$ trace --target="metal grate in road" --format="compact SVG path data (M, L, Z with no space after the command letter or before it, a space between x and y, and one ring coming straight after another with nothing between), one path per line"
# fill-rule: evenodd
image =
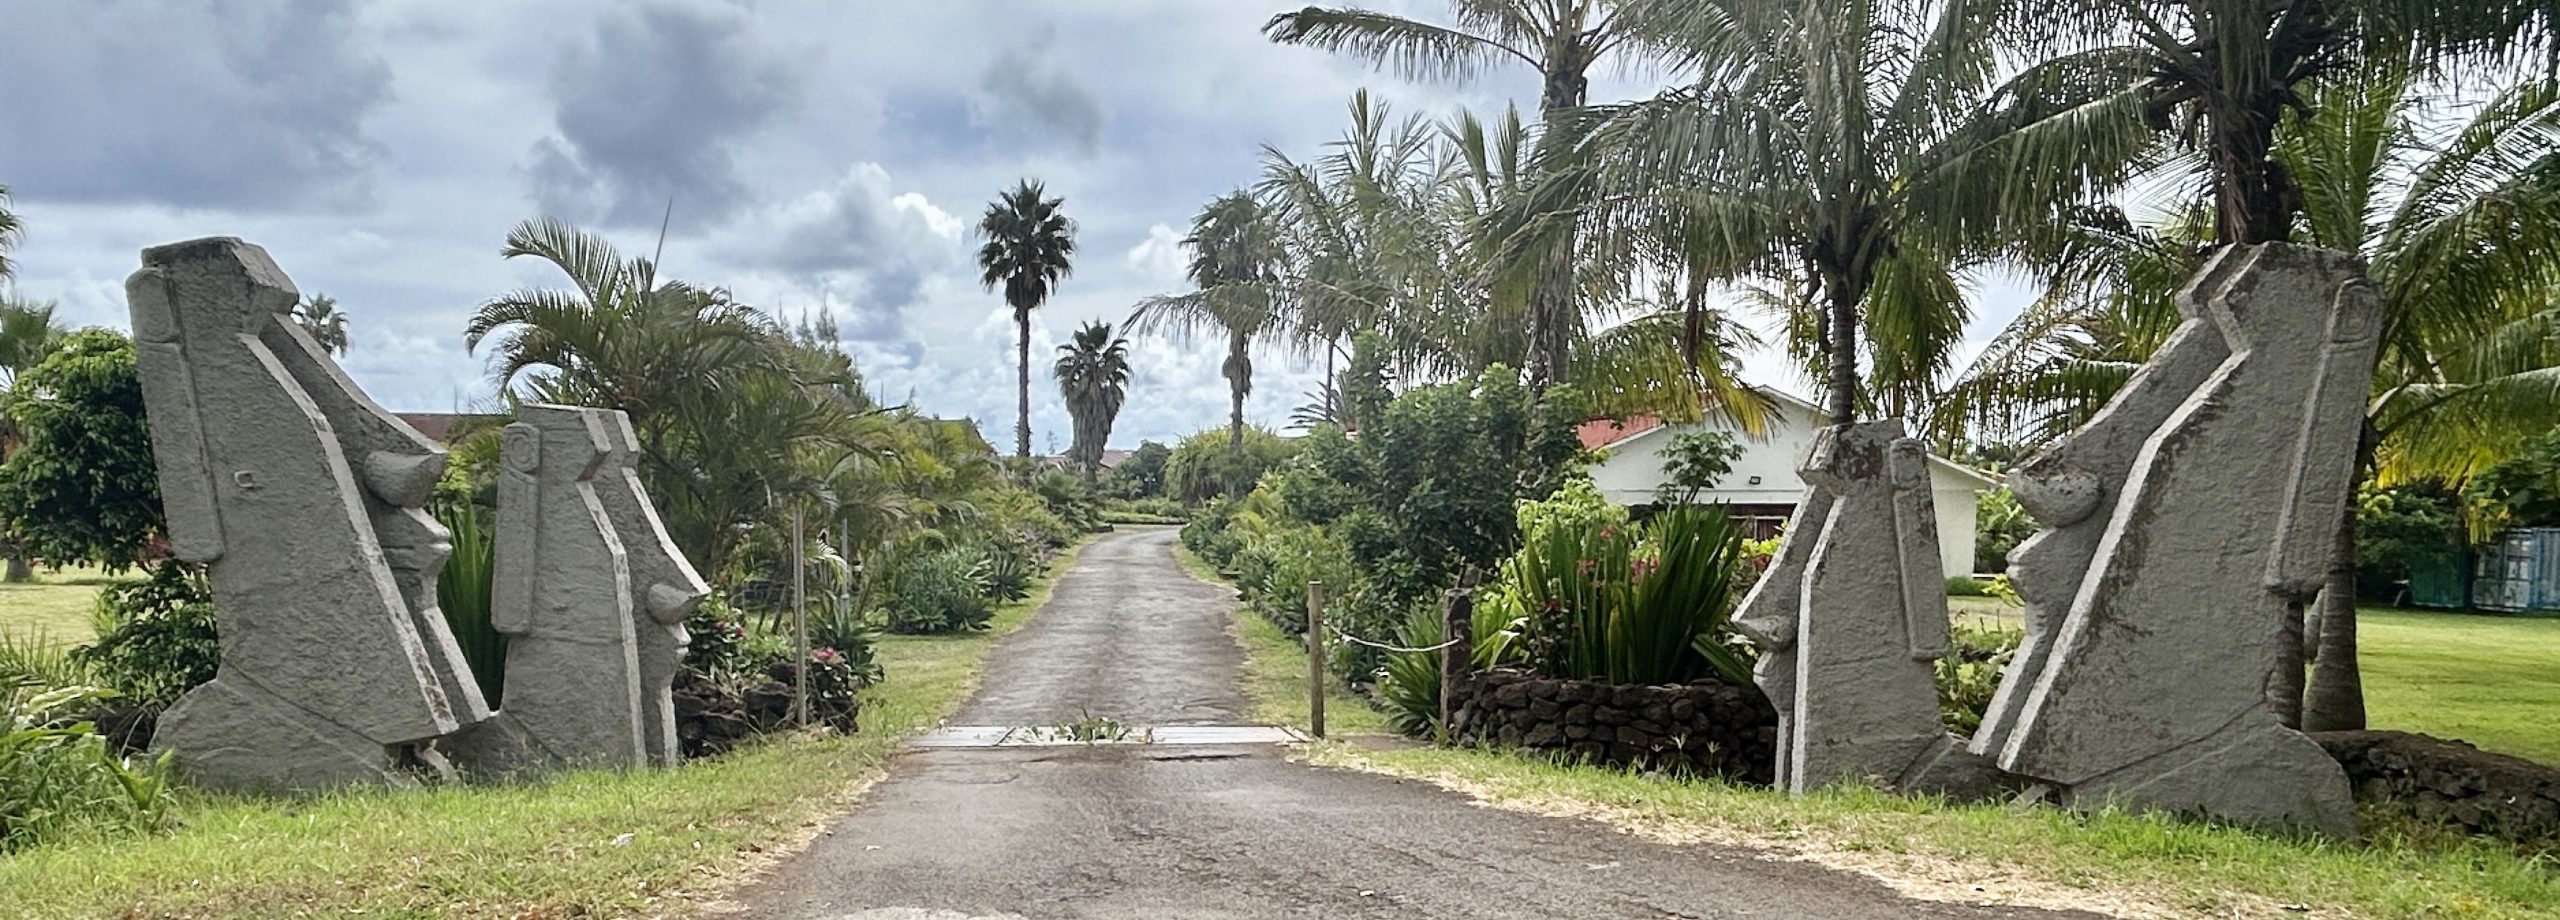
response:
M909 743L911 747L936 749L1057 746L1120 744L1170 745L1222 745L1293 744L1308 740L1302 733L1282 726L1112 726L1102 730L1078 730L1078 726L947 726L922 734Z

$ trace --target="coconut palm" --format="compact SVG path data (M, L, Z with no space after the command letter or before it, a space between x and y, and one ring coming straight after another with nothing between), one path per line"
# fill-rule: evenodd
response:
M977 228L985 240L977 256L982 272L982 284L991 291L1001 285L1017 325L1018 381L1017 458L1029 458L1031 445L1029 339L1031 313L1049 299L1059 281L1071 273L1075 250L1074 223L1062 213L1063 198L1048 198L1043 184L1027 179L989 204Z
M14 274L15 264L6 256L14 248L23 233L23 228L17 216L9 208L9 191L7 186L0 184L0 279L6 279Z
M324 294L314 294L295 306L292 318L326 351L342 357L347 353L349 346L346 314L338 309L335 300Z
M524 289L481 303L465 328L466 347L475 352L485 343L492 345L493 373L503 388L521 383L542 398L619 409L628 414L647 456L662 464L670 458L665 446L678 425L683 400L718 391L750 374L774 367L773 326L760 312L731 300L727 292L660 278L652 260L625 257L602 237L547 218L524 222L510 230L502 256L538 258L558 268L573 283L570 290Z
M1893 415L1914 413L1950 362L1967 316L1958 274L2055 234L2064 214L2128 176L2148 146L2139 96L2046 72L2004 85L1995 82L1990 10L1964 1L1901 5L1787 0L1723 9L1700 6L1669 30L1700 79L1641 102L1592 108L1575 144L1540 178L1540 188L1503 223L1514 238L1553 218L1588 221L1602 252L1633 252L1645 239L1675 234L1684 269L1697 276L1755 278L1780 286L1764 296L1791 306L1796 352L1826 382L1828 416L1837 424L1855 420L1861 404L1860 363L1871 369L1875 404Z
M1544 120L1588 102L1589 70L1606 60L1630 67L1647 63L1660 54L1661 19L1685 3L1668 0L1450 0L1449 26L1358 8L1310 7L1273 16L1264 33L1276 42L1304 45L1352 55L1409 78L1467 80L1498 65L1517 63L1534 70L1541 78L1540 114ZM1530 379L1536 388L1565 380L1569 369L1573 324L1579 319L1575 288L1576 242L1570 226L1555 226L1539 237L1539 247L1516 249L1515 277L1526 277Z
M2322 0L2318 2L2276 2L2272 0L2096 0L2084 3L2013 3L2010 13L2027 33L2041 33L2041 47L2065 53L2060 61L2088 76L2141 87L2155 126L2184 125L2183 134L2203 152L2214 179L2215 240L2224 243L2287 241L2302 227L2294 219L2307 202L2299 179L2276 153L2276 134L2288 115L2309 115L2304 88L2326 77L2353 71L2360 61L2404 60L2429 67L2483 61L2549 68L2560 61L2560 25L2546 0L2438 0L2418 4L2395 0Z
M49 356L69 331L55 321L56 305L18 300L13 297L0 297L0 461L5 461L19 444L19 434L11 413L17 379ZM22 582L32 578L29 562L7 533L0 531L0 555L6 558L5 581Z
M1196 335L1215 334L1225 338L1228 352L1222 367L1231 395L1230 450L1240 455L1244 448L1244 405L1251 392L1253 368L1249 350L1255 339L1275 328L1279 320L1276 292L1286 254L1264 208L1254 197L1240 190L1211 201L1194 220L1191 234L1182 241L1193 253L1186 274L1200 289L1188 294L1150 297L1134 310L1124 326L1134 334L1167 332L1186 342Z
M1059 346L1053 373L1074 424L1074 441L1069 455L1082 467L1087 484L1094 483L1114 419L1122 406L1130 376L1126 339L1115 337L1109 323L1088 322L1076 332L1069 344Z

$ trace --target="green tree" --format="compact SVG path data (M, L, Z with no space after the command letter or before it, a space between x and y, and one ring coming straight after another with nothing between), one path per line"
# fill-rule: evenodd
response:
M23 227L18 217L9 207L9 191L7 186L0 184L0 280L14 276L15 264L8 257L8 253L13 250L23 234Z
M521 223L510 231L502 256L537 258L558 268L572 283L571 290L529 289L515 291L482 303L466 325L465 343L473 352L490 343L494 372L503 387L525 381L544 398L623 410L628 414L648 456L664 464L667 444L679 420L680 401L705 392L716 393L737 381L774 366L770 323L762 314L729 298L727 292L659 278L656 265L648 259L626 258L602 237L547 218Z
M1212 334L1224 337L1228 352L1221 370L1231 389L1230 449L1240 454L1244 449L1244 404L1251 392L1253 368L1249 351L1255 339L1277 326L1279 303L1275 293L1285 253L1261 203L1240 190L1213 200L1194 220L1191 234L1182 241L1193 253L1186 273L1200 289L1190 294L1150 297L1134 310L1125 325L1136 335L1167 331L1186 342L1195 335ZM1249 487L1248 482L1231 484L1238 493Z
M1657 487L1656 502L1665 505L1686 505L1696 503L1698 496L1711 489L1731 472L1731 463L1742 455L1743 449L1730 433L1719 431L1693 431L1676 434L1662 452L1664 482Z
M1692 273L1774 280L1782 289L1764 297L1791 307L1793 350L1826 381L1828 415L1835 424L1855 420L1867 389L1882 412L1907 416L1920 407L1960 341L1967 310L1957 278L1962 271L2051 236L2067 212L2124 179L2150 141L2138 95L2108 94L2057 75L1998 84L1991 9L1953 2L1910 11L1882 3L1787 0L1733 7L1695 6L1665 33L1698 68L1699 81L1629 105L1595 107L1537 193L1507 221L1510 236L1528 233L1567 205L1587 212L1606 250L1629 249L1672 232ZM1870 368L1872 388L1861 388L1860 363Z
M1060 280L1071 273L1075 247L1075 224L1062 213L1063 198L1048 198L1043 184L1027 179L989 205L977 228L985 240L977 255L983 285L991 291L1001 285L1018 330L1018 379L1017 458L1029 458L1031 445L1029 336L1031 312L1047 302Z
M133 343L118 332L95 328L72 333L46 358L14 381L21 394L8 409L23 441L0 467L0 521L27 557L50 564L92 563L114 571L144 563L165 527Z
M315 293L296 306L292 318L327 352L342 357L348 352L349 342L346 313L338 309L335 299Z
M12 405L19 390L18 381L57 349L68 332L55 321L56 306L50 302L42 304L0 296L0 462L5 462L20 444L19 430L13 420ZM29 560L5 526L0 526L0 556L6 556L5 582L24 582L33 578Z
M1111 474L1114 481L1122 484L1119 489L1130 498L1152 498L1164 495L1166 488L1166 465L1172 450L1163 444L1151 440L1144 441L1113 469Z
M1449 26L1364 9L1311 7L1275 15L1264 28L1271 40L1349 54L1409 78L1467 80L1503 63L1525 64L1541 78L1540 113L1552 129L1556 115L1588 102L1589 71L1606 59L1630 66L1651 62L1662 50L1655 40L1663 12L1681 4L1659 0L1451 0ZM1567 380L1573 328L1580 320L1575 288L1576 241L1569 227L1543 235L1521 267L1528 273L1529 379L1534 390Z
M1069 344L1059 346L1053 373L1073 421L1075 439L1069 455L1083 468L1086 485L1094 483L1110 431L1125 398L1130 375L1126 339L1115 337L1109 323L1089 322L1079 329Z

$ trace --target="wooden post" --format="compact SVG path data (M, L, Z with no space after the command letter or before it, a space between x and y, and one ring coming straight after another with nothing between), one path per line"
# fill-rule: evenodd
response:
M797 653L795 662L796 720L799 727L806 728L809 718L807 667L811 654L805 604L805 523L803 511L795 507L793 517L794 530L791 557L793 614Z
M1450 643L1439 652L1441 677L1438 740L1444 746L1454 743L1454 718L1459 707L1457 699L1460 687L1472 668L1472 593L1470 589L1460 588L1448 591L1444 596L1444 641Z
M1309 716L1311 734L1317 738L1325 738L1325 721L1324 717L1326 657L1323 620L1324 586L1321 581L1309 581L1307 587L1307 621L1306 638L1309 655Z

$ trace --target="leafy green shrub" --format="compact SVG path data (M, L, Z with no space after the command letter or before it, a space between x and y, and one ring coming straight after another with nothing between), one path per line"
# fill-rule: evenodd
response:
M2008 488L2002 487L1979 493L1973 566L1974 572L1999 573L2006 571L2008 553L2035 533L2038 528Z
M1988 581L1967 576L1954 576L1946 579L1945 586L1947 595L1953 597L1991 597Z
M1948 730L1961 737L1969 737L1978 728L1997 690L2003 671L2024 637L2020 630L1959 627L1952 630L1950 652L1936 664L1935 674L1943 721Z
M975 549L983 558L983 572L990 599L1001 602L1017 601L1028 597L1033 576L1030 562L1020 552L1000 547L984 547Z
M214 678L221 658L211 592L193 566L170 561L157 567L146 581L111 586L101 592L92 620L98 639L73 653L127 701L153 707L167 706L189 690Z
M888 566L882 586L889 631L906 634L939 634L986 628L995 612L983 554L960 548L916 552L897 559Z
M172 802L168 756L143 762L117 758L91 723L68 719L69 714L95 708L113 697L110 692L85 686L38 689L22 678L0 689L0 853L10 853L72 837L107 833L155 831L168 827Z
M466 500L439 502L433 510L434 517L451 531L451 551L438 582L438 605L459 648L489 706L496 709L502 702L506 638L491 623L495 541L492 527L476 504Z
M847 681L863 686L875 684L885 673L875 653L880 630L857 611L847 608L830 608L823 610L813 609L809 623L810 643L814 659L827 659L830 665L841 665L847 672Z
M1184 546L1210 565L1222 569L1229 568L1244 545L1244 536L1235 531L1235 502L1223 497L1209 502L1182 527L1178 536Z
M1622 683L1682 683L1713 674L1735 682L1749 681L1748 663L1726 642L1742 564L1741 533L1719 506L1671 508L1636 527L1587 522L1549 527L1503 565L1498 587L1480 600L1508 607L1479 615L1503 623L1511 635L1502 641L1521 662L1548 676Z
M2458 569L2467 549L2466 532L2458 497L2439 485L2413 484L2388 488L2367 487L2360 490L2356 539L2357 589L2359 596L2386 602L2396 600L2401 586L2412 579L2413 571Z

